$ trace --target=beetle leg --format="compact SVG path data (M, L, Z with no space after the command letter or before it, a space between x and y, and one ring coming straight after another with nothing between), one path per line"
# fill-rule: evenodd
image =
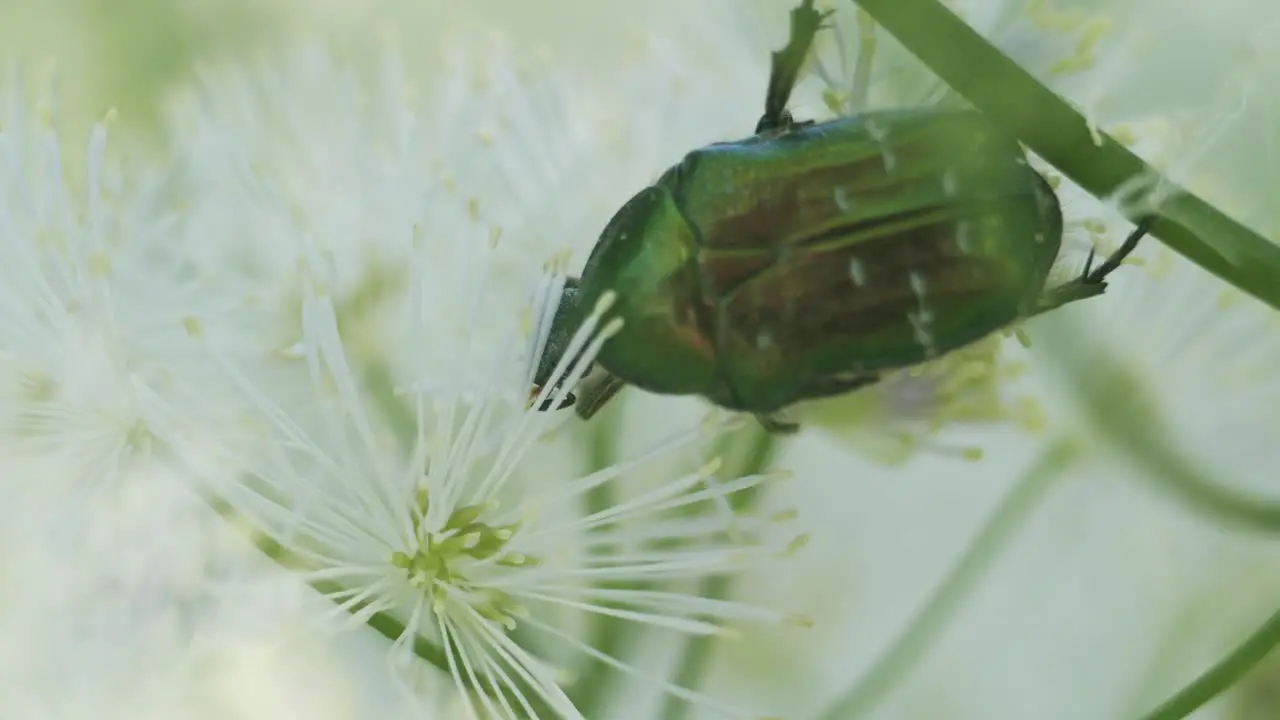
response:
M846 394L877 383L881 378L877 375L832 375L814 378L800 393L803 399L817 399Z
M1080 278L1082 280L1090 275L1092 264L1096 256L1096 248L1091 247L1082 271Z
M586 378L577 389L578 398L574 406L578 416L584 420L589 420L626 385L621 379L611 373L601 369L601 376L594 378Z
M1106 284L1102 283L1091 284L1079 281L1074 281L1046 291L1041 297L1038 304L1026 317L1030 318L1056 309L1071 303L1099 296L1105 292Z
M1118 268L1126 257L1134 251L1140 241L1149 231L1156 218L1155 216L1147 216L1138 222L1136 226L1117 251L1107 258L1105 262L1097 268L1090 271L1087 265L1080 282L1091 284L1103 283L1106 276Z
M766 94L765 111L756 128L756 134L790 126L785 108L812 46L815 37L823 22L833 11L820 12L814 8L814 0L801 0L800 4L791 11L790 37L786 46L772 54L770 78Z
M842 395L877 383L881 378L876 375L835 375L816 378L799 393L801 401ZM794 434L800 430L800 423L782 420L775 414L764 414L758 413L754 415L766 431L776 434Z
M797 423L782 420L775 415L761 414L756 414L755 417L764 430L772 434L779 434L788 435L797 433L801 426Z
M1107 286L1105 278L1122 264L1125 258L1132 253L1140 241L1149 231L1156 218L1152 215L1142 219L1118 249L1096 268L1091 268L1093 255L1092 251L1081 275L1074 281L1048 291L1043 295L1034 311L1027 317L1032 317L1055 309L1073 302L1098 296L1104 293Z

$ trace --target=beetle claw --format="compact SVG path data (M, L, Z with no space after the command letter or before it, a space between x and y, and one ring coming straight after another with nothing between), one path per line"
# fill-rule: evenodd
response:
M1087 281L1091 271L1092 265L1096 255L1096 248L1091 247L1090 251L1079 279L1082 281Z
M815 9L813 0L803 0L791 13L791 30L787 45L772 54L771 72L765 102L765 112L756 126L757 134L787 126L784 116L787 103L810 51L815 37L831 12L820 12Z
M1097 268L1090 271L1087 264L1085 273L1080 281L1087 284L1104 284L1104 279L1121 265L1126 257L1135 250L1140 240L1147 234L1157 218L1156 216L1148 216L1141 219L1117 251L1110 255L1104 263Z

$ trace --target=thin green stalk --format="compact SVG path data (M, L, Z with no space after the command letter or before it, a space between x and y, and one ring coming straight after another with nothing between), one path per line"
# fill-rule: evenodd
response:
M1108 198L1135 186L1173 188L1159 172L1087 121L1079 112L1011 60L936 0L853 0L954 90L1009 131L1074 182L1099 199ZM1158 204L1152 234L1203 268L1275 308L1280 308L1280 246L1263 238L1189 192L1180 189Z
M1078 455L1078 448L1068 439L1060 439L1048 447L993 513L939 587L901 633L852 687L819 716L827 720L853 720L867 715L899 685L941 633L1004 548L1046 496L1053 483Z
M699 688L713 657L715 647L714 638L703 636L688 639L678 666L674 682L678 686L691 689ZM697 594L706 598L719 600L727 598L732 590L733 578L726 576L716 576L702 580ZM693 706L685 701L669 696L665 699L663 711L658 716L669 720L685 720Z
M1155 709L1143 716L1140 720L1179 720L1186 717L1232 686L1263 660L1280 642L1280 611L1277 611L1229 654Z
M1110 355L1097 343L1090 340L1085 328L1071 317L1058 316L1051 331L1043 336L1045 351L1041 355L1060 372L1073 390L1072 398L1084 412L1090 425L1098 434L1139 467L1158 487L1195 512L1216 520L1247 528L1269 532L1280 531L1280 504L1220 485L1196 467L1196 463L1179 450L1166 430L1157 399L1147 396L1147 383L1116 357Z
M738 477L757 474L767 469L779 449L777 436L763 430L758 423L753 423L742 431L736 445L742 455L740 462L724 464L726 477ZM676 672L674 684L691 689L699 689L714 652L714 637L699 636L688 640ZM730 596L735 578L721 575L705 579L699 584L698 596L713 599L724 599ZM668 720L685 720L691 708L689 703L669 695L659 716ZM759 498L758 486L729 498L735 512L744 512L750 509Z
M1220 485L1193 467L1190 459L1184 457L1162 438L1146 438L1144 442L1133 442L1123 445L1129 458L1136 461L1146 472L1149 477L1158 481L1158 487L1165 491L1194 511L1217 520L1252 529L1270 532L1280 531L1280 503L1270 501ZM1112 439L1123 443L1125 438L1117 436Z
M418 423L414 410L397 394L389 362L380 358L364 362L362 379L366 392L382 415L399 444L406 452L410 452L417 441Z
M621 399L615 399L594 417L590 426L590 441L588 445L587 472L593 472L616 464L621 424ZM605 663L592 659L575 682L573 689L573 701L585 718L602 717L609 697L609 690L615 681L613 668ZM618 658L630 639L631 623L612 616L599 615L594 617L588 644L609 657ZM603 511L615 505L614 483L605 483L592 489L585 499L585 510L588 515ZM607 587L632 587L636 584L616 584L603 584ZM611 548L598 548L597 552L611 552Z

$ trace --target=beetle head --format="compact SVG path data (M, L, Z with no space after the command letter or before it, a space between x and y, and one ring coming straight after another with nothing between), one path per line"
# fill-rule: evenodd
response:
M563 357L578 328L578 301L580 297L579 280L571 277L567 279L533 379L530 397L530 404L536 401L538 394L549 380L557 365ZM570 392L565 394L560 403L555 409L562 409L572 406L576 400L575 394ZM541 411L552 410L549 396L537 410Z

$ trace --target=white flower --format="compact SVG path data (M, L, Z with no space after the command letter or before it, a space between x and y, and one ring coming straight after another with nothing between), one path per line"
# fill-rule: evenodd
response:
M221 691L209 696L210 662L228 651L201 638L225 638L228 628L213 619L227 598L218 596L218 587L256 557L192 494L184 479L167 470L168 451L206 444L236 413L221 371L192 336L222 345L226 306L182 258L180 208L173 202L166 174L108 145L109 115L79 139L61 135L55 98L34 95L17 70L0 81L0 312L0 456L4 538L0 572L11 591L0 606L0 620L6 640L0 660L0 716L70 718L223 717ZM279 669L264 662L257 669L265 680Z
M301 332L296 311L308 277L321 277L346 322L348 350L375 355L396 343L397 320L388 315L388 298L406 287L415 233L444 265L457 244L503 244L503 238L518 235L525 245L495 257L494 291L510 292L505 277L559 248L580 232L574 218L585 206L582 198L563 189L580 178L579 165L595 150L581 99L568 93L559 74L544 72L538 64L516 65L494 40L474 36L469 42L491 51L458 45L487 60L467 63L465 51L447 51L426 71L408 77L395 52L381 53L374 72L338 60L321 45L303 44L252 65L219 67L204 73L198 94L181 94L171 115L173 143L179 151L191 215L189 246L192 261L252 304L263 349L293 354Z
M126 720L142 718L278 718L287 716L271 712L271 706L312 707L307 716L333 719L355 717L348 679L350 668L337 668L330 634L299 633L298 615L317 617L315 605L324 604L293 578L279 574L189 491L182 478L162 471L155 477L136 471L94 494L94 502L67 503L65 489L45 480L76 471L76 457L43 457L36 460L3 460L3 475L23 478L32 486L5 495L0 522L0 577L9 589L0 605L0 630L7 640L0 648L0 716L75 720L87 717ZM261 589L252 595L243 590L248 586ZM244 681L250 671L257 683ZM310 605L299 600L306 591Z
M252 262L235 281L268 301L259 313L296 316L296 337L276 336L299 362L286 366L214 341L207 348L256 409L238 428L219 428L220 464L194 444L189 455L209 492L278 546L277 559L300 566L306 578L360 622L370 621L395 640L390 658L398 677L415 687L419 653L449 672L472 716L581 716L566 691L578 663L594 661L727 715L751 714L669 684L665 677L603 654L581 636L581 625L602 616L677 635L720 635L737 621L780 622L785 615L733 602L705 599L673 587L738 570L782 552L788 542L764 536L776 520L730 514L726 498L758 487L769 475L716 480L717 461L696 458L697 446L724 423L683 431L639 456L585 476L546 454L542 440L572 414L529 409L560 402L619 323L604 302L577 335L555 377L531 403L530 388L564 282L555 259L549 276L542 269L579 211L561 212L561 198L562 170L591 137L542 116L563 117L496 60L488 77L504 82L496 96L452 110L475 86L447 80L437 96L444 105L415 116L406 109L400 81L389 84L391 136L363 126L362 84L321 52L293 56L281 77L255 100L219 99L215 79L198 137L220 140L188 156L193 196L208 200L193 236L206 244L199 261L204 268L228 268L238 252ZM583 496L600 487L616 487L619 502L588 515L582 512ZM382 295L384 307L363 315L354 307L363 291ZM499 101L508 106L489 138L476 139L475 126L493 121ZM476 205L502 219L499 242ZM370 270L379 256L389 260L391 278ZM253 110L254 117L219 118L239 107ZM246 207L230 231L226 213ZM273 145L285 140L297 143L288 154ZM246 311L239 316L252 327L260 319Z
M55 454L79 459L67 475L73 481L112 482L134 457L147 458L156 440L191 432L222 411L215 389L189 340L198 313L214 319L218 312L192 286L172 257L178 224L165 192L163 175L119 160L106 152L108 119L93 125L82 157L65 157L52 99L31 103L19 72L4 82L0 122L0 246L5 258L0 276L0 453L26 455Z
M782 621L776 613L669 591L609 589L595 583L688 580L729 572L779 548L758 547L741 540L763 529L762 521L738 517L730 527L723 514L674 518L666 514L756 487L766 476L751 476L723 483L713 480L714 461L591 516L574 514L583 493L646 467L702 439L698 431L683 431L649 454L584 477L551 480L523 462L533 443L565 418L526 408L532 376L528 360L540 337L525 349L511 342L472 357L493 372L491 387L450 389L432 376L425 390L410 390L405 399L414 420L410 446L398 448L384 419L372 413L340 340L332 300L317 292L303 301L304 351L318 397L316 417L291 417L229 365L263 413L260 441L235 448L248 456L236 483L211 486L266 534L283 544L306 569L307 577L363 622L376 613L392 613L405 626L392 652L397 665L409 662L418 635L436 639L459 688L479 688L471 709L508 717L540 707L562 717L579 717L561 686L566 675L545 651L559 643L649 682L664 685L665 681L598 653L556 620L559 610L605 615L691 635L722 633L717 621ZM584 348L587 362L618 325L597 313L576 337L568 356ZM556 404L582 368L563 368L539 399ZM424 342L442 338L433 332L434 320L422 312L406 331ZM544 334L558 286L553 283L533 311ZM518 628L531 633L538 642L528 647L511 634ZM710 704L698 695L668 685L667 691ZM662 543L690 543L689 547L662 550ZM413 302L423 301L418 285Z

